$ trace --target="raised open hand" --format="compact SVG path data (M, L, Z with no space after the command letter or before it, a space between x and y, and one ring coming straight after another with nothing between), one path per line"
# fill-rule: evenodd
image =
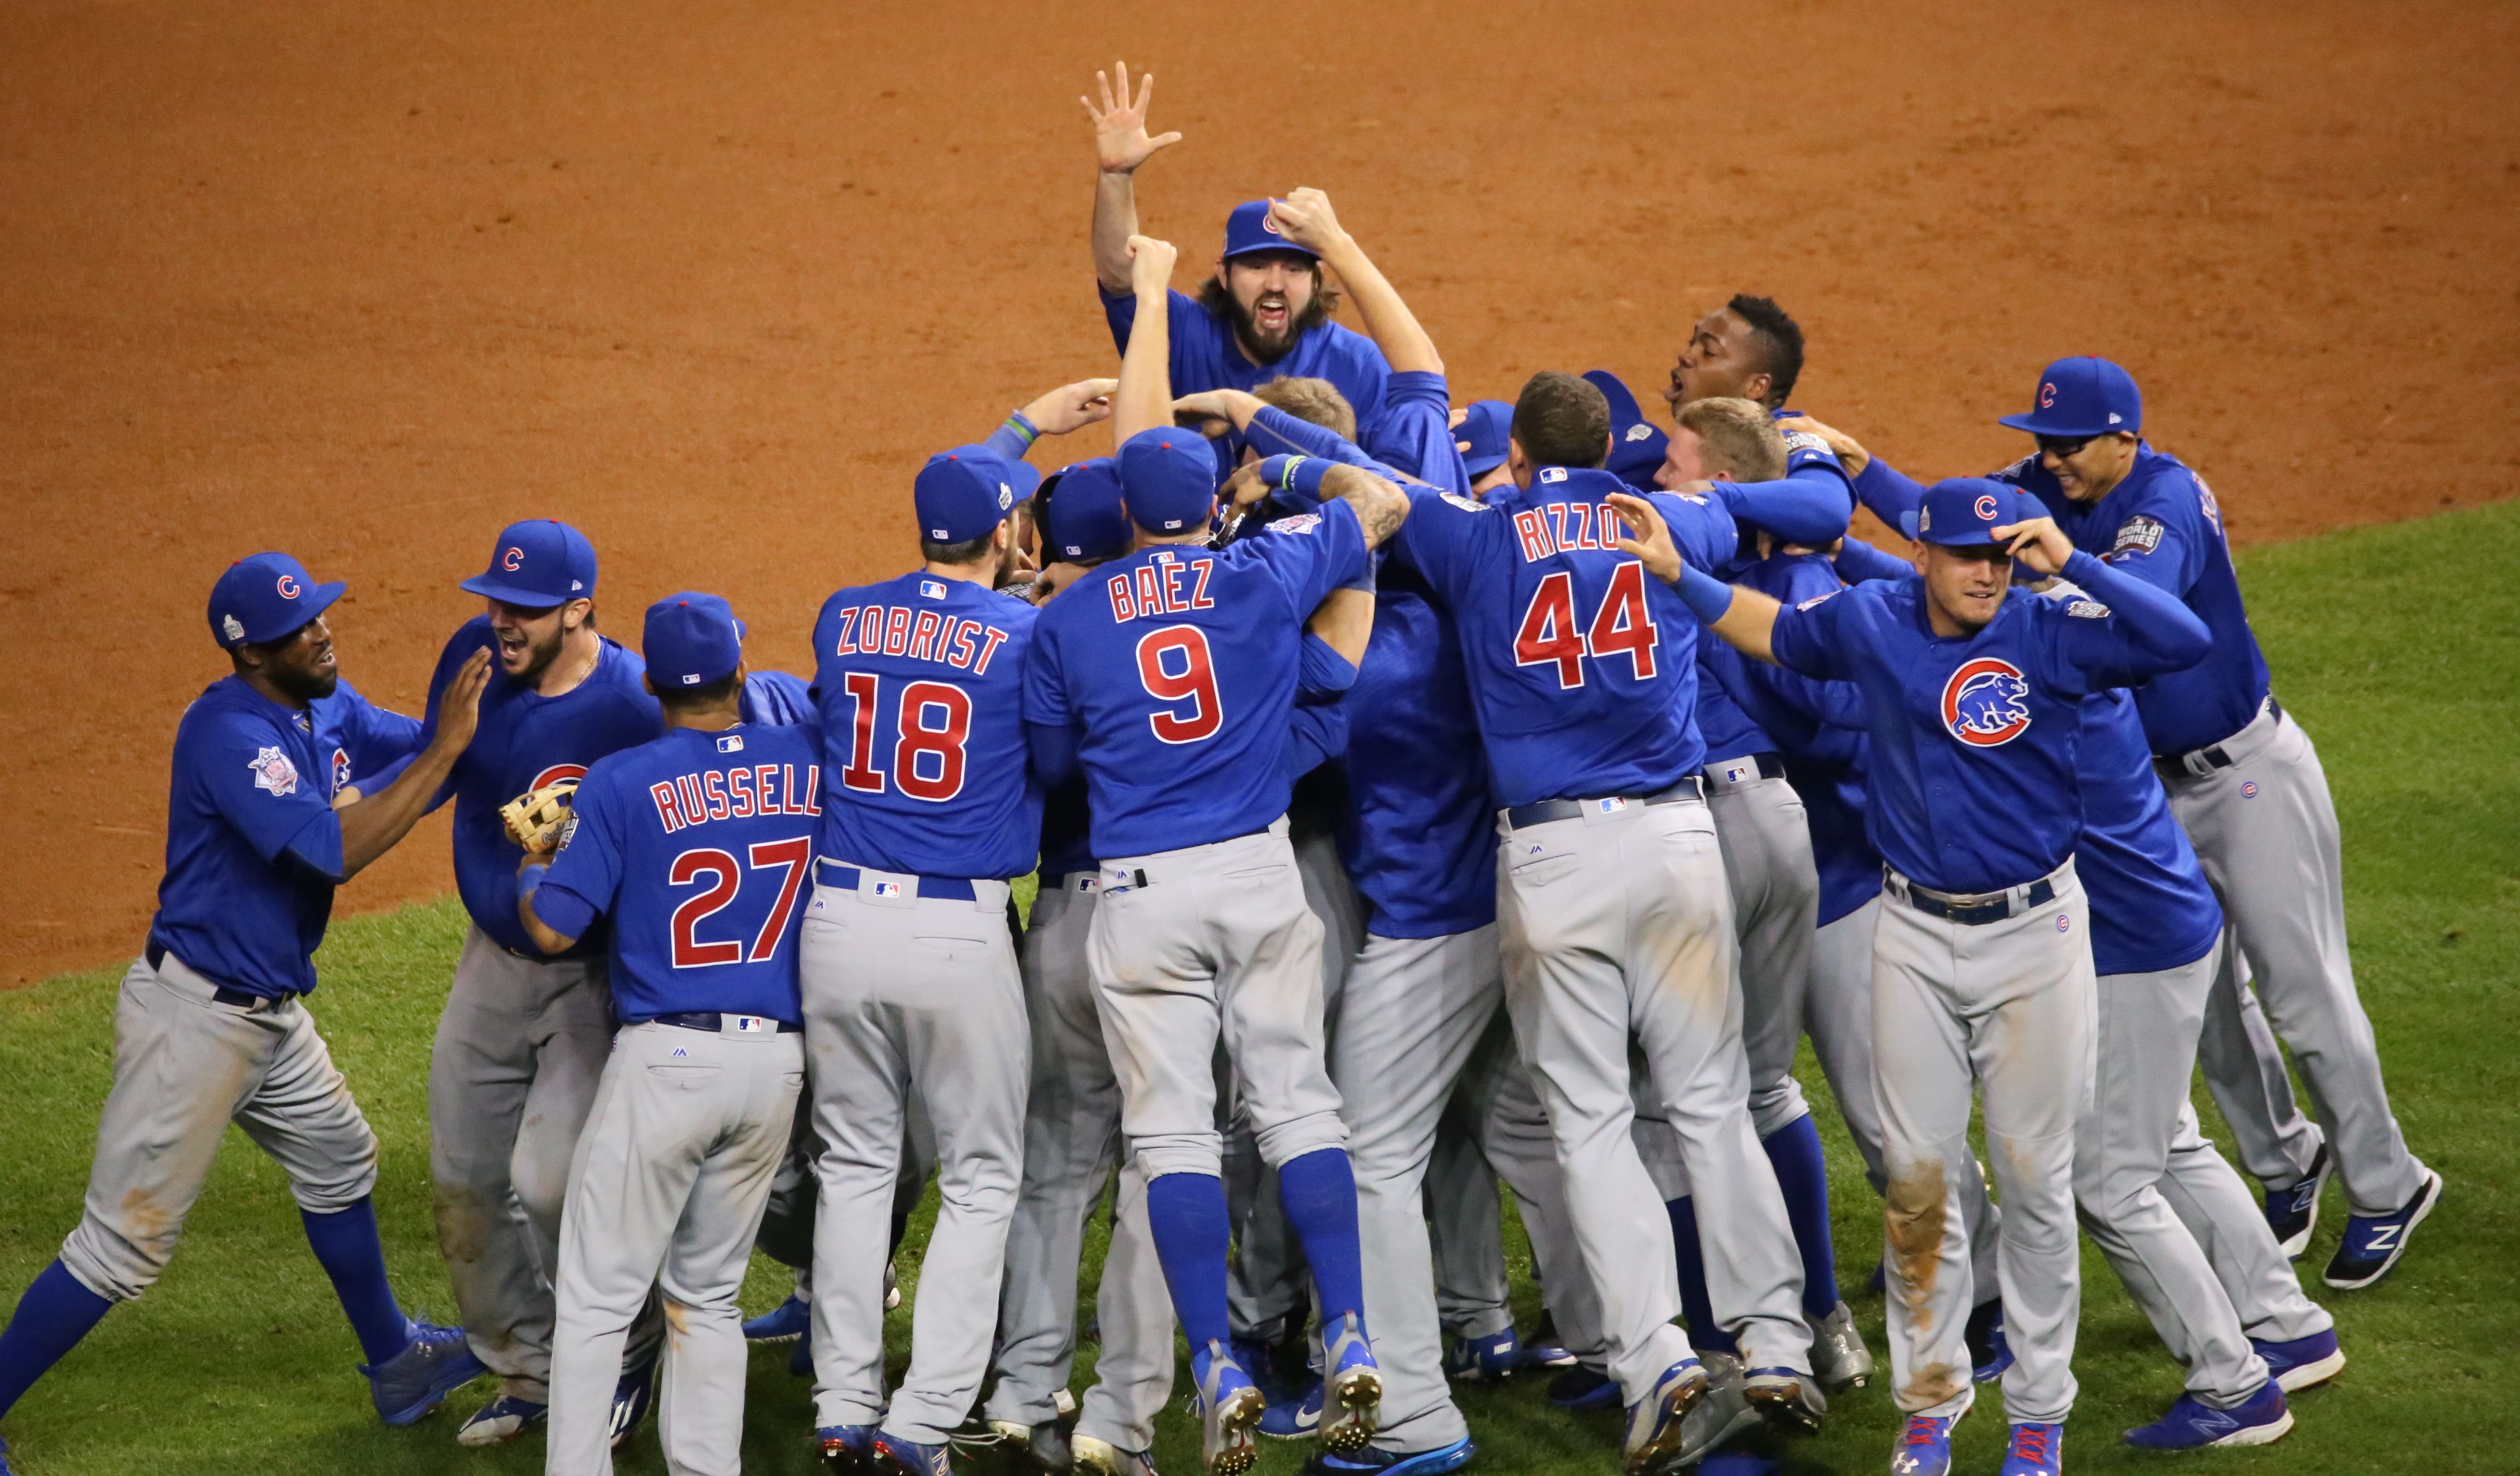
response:
M1125 62L1115 64L1117 97L1115 102L1113 74L1097 71L1097 81L1101 102L1099 109L1091 98L1079 98L1095 126L1098 165L1103 173L1132 173L1154 154L1182 140L1178 130L1149 138L1145 125L1153 80L1151 73L1142 74L1136 98L1132 101Z

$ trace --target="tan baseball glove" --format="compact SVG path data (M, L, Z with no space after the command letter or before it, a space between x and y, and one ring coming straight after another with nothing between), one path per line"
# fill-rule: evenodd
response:
M509 837L529 852L557 851L562 839L562 830L569 819L571 800L580 781L566 778L520 796L502 806L500 812Z

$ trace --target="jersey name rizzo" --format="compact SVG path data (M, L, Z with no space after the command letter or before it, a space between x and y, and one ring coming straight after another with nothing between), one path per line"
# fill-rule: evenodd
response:
M1157 552L1148 563L1108 577L1105 586L1115 623L1143 617L1176 614L1215 608L1215 603L1207 593L1215 562L1214 558L1198 557L1184 562L1168 552Z
M759 765L688 773L652 784L649 793L665 834L710 822L777 815L819 817L819 764L806 763L801 787L794 763Z
M832 654L879 654L930 661L984 675L1000 647L1009 639L1009 632L977 620L905 606L871 604L841 610Z
M1519 552L1524 562L1534 562L1568 550L1617 551L1619 522L1614 509L1607 503L1550 503L1516 512L1513 518Z

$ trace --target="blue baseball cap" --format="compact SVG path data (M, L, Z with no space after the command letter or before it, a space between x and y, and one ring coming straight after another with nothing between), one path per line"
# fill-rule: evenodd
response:
M1267 250L1290 251L1318 260L1318 252L1286 239L1270 215L1272 201L1264 199L1237 205L1229 217L1225 245L1220 259L1230 259L1241 254Z
M235 561L215 582L207 607L207 617L215 642L225 649L247 643L261 644L281 639L319 616L347 590L344 582L316 583L295 558L281 552L265 552Z
M578 599L593 598L597 580L597 557L590 541L573 527L552 519L535 519L512 524L500 532L484 573L462 582L460 588L471 593L525 607L548 608Z
M1057 491L1050 501L1046 532L1053 559L1076 562L1104 559L1129 552L1133 537L1129 517L1123 503L1117 464L1112 458L1104 457L1079 462L1057 474Z
M1654 491L1654 474L1664 462L1670 436L1647 421L1637 400L1622 380L1608 370L1586 371L1582 378L1599 389L1609 403L1612 442L1605 468L1631 486L1642 491Z
M746 626L733 615L729 603L719 596L687 591L666 597L647 608L642 649L650 680L660 692L704 686L731 674L740 663Z
M1135 434L1122 445L1116 459L1120 488L1131 518L1140 526L1159 535L1178 534L1205 526L1214 502L1216 459L1205 438L1195 430L1158 426Z
M2092 355L2055 360L2043 371L2032 412L2002 417L1999 424L2035 434L2061 436L2087 436L2118 431L2139 432L2142 416L2141 395L2130 374L2117 364Z
M1918 510L1901 514L1900 527L1909 538L1953 547L1985 545L1999 542L1992 530L2031 517L2045 515L2046 508L2006 485L1983 477L1947 478L1925 490Z
M1465 468L1473 479L1486 475L1508 460L1513 405L1500 400L1479 400L1469 405L1464 420L1453 429L1457 446L1465 447L1462 452Z
M961 543L990 534L1012 512L1016 502L1030 497L1039 484L1039 475L1026 464L1010 461L980 445L964 445L931 457L917 475L913 494L922 540L937 544Z

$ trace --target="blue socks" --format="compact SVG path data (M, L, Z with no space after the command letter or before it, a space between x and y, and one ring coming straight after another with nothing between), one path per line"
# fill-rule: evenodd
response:
M1202 1355L1209 1341L1229 1342L1232 1336L1227 1300L1227 1264L1231 1230L1222 1178L1208 1174L1171 1173L1150 1180L1147 1192L1151 1236L1175 1309L1192 1353Z
M322 1214L301 1210L301 1217L313 1253L328 1275L371 1366L381 1365L401 1352L410 1342L407 1320L388 1284L372 1197L364 1197L349 1209Z
M1792 1231L1803 1262L1804 1275L1803 1309L1814 1319L1827 1317L1841 1298L1835 1277L1826 1171L1821 1141L1813 1117L1807 1113L1762 1141L1783 1195Z
M1324 1326L1332 1327L1339 1317L1352 1312L1362 1318L1362 1272L1355 1187L1350 1160L1343 1147L1318 1149L1281 1165L1278 1174L1282 1204L1301 1242L1320 1300Z
M20 1397L91 1330L112 1307L113 1303L86 1289L57 1258L28 1285L4 1331L0 1331L0 1413L5 1413Z
M1714 1319L1706 1281L1703 1255L1691 1198L1680 1197L1666 1202L1674 1239L1684 1316L1688 1325L1690 1344L1699 1354L1714 1352L1739 1356L1737 1341Z

